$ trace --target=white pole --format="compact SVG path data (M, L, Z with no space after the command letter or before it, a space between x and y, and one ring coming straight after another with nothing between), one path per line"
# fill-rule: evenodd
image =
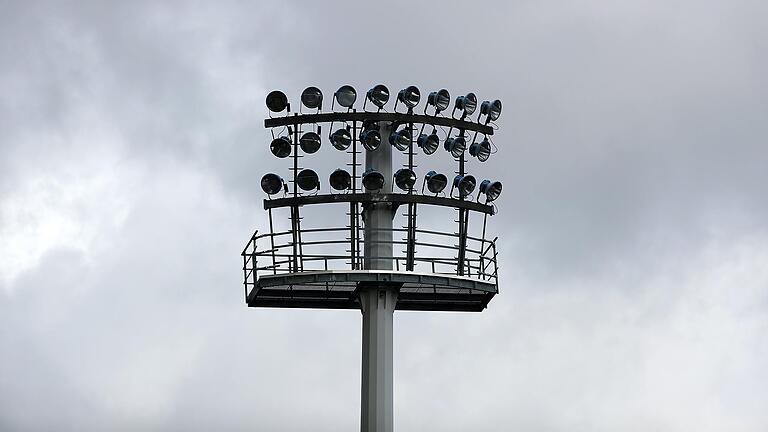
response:
M362 316L362 369L361 392L361 432L393 432L393 316L398 290L384 285L373 284L359 288ZM373 203L365 210L364 243L364 267L368 270L391 270L393 266L392 228L394 213L390 203ZM392 147L388 139L392 127L387 124L380 124L380 130L382 141L378 149L372 152L366 152L366 169L375 169L384 176L385 184L379 193L392 193Z

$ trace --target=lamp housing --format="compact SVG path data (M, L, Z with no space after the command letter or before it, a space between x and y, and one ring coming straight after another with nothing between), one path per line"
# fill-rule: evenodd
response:
M479 189L480 193L485 194L488 202L496 200L500 195L502 191L502 183L498 181L484 180L480 183Z
M377 191L383 188L385 180L383 175L379 172L372 169L368 169L363 173L362 178L362 182L364 187L368 190Z
M269 110L276 113L281 112L289 108L287 96L283 92L278 90L274 90L269 93L266 98L266 104Z
M331 174L329 178L329 183L333 189L341 191L344 190L348 190L351 186L351 176L349 172L343 169L335 169Z
M433 170L428 172L425 178L426 185L428 190L432 193L438 194L438 193L442 192L447 185L448 181L446 176Z
M303 91L301 95L301 101L304 106L310 109L317 109L321 108L322 104L323 96L322 91L318 88L313 86L309 86Z
M279 193L284 186L284 181L276 174L272 173L268 173L263 176L260 182L262 190L268 195L273 195Z
M474 190L476 186L476 181L474 176L470 175L456 175L453 182L453 186L457 189L461 197L465 197L471 194Z
M277 138L273 139L270 145L270 150L273 155L279 158L285 158L290 156L292 144L289 138L284 136L282 136Z

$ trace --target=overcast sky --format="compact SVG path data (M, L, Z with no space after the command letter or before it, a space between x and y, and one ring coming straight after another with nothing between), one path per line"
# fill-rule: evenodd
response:
M359 93L380 81L394 90L416 83L424 93L443 87L505 102L496 139L501 151L481 169L505 183L491 231L500 237L500 292L483 314L398 312L395 318L395 428L399 431L766 431L768 424L768 5L765 1L440 1L372 6L367 2L44 2L0 0L0 431L68 431L355 430L359 428L361 313L354 311L248 309L243 303L239 252L254 229L267 227L257 183L263 172L276 169L263 125L265 93L278 87L296 102L303 87L314 84L330 95L340 84L354 84Z

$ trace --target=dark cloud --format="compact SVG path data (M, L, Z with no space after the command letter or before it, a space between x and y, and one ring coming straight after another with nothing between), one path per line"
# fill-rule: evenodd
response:
M462 2L389 3L191 3L5 2L0 10L0 310L0 430L338 430L358 427L360 315L356 312L250 310L243 305L239 252L253 229L266 227L256 183L263 171L280 169L268 153L263 97L272 88L284 89L295 103L304 86L318 85L329 98L338 85L353 84L360 92L381 81L394 90L415 83L425 92L442 87L505 101L496 143L501 150L477 174L495 173L505 187L491 230L501 237L501 292L484 314L398 313L396 321L396 423L399 430L764 430L768 420L764 414L768 323L768 208L764 196L768 102L763 2L601 3L585 1L556 5L522 1L473 4ZM306 163L325 176L339 161L326 150ZM448 166L443 152L421 162L420 170Z

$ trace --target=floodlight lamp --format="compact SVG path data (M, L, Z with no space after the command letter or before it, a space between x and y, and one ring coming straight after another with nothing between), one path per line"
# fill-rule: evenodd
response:
M337 149L342 151L347 149L350 145L352 141L352 137L348 129L342 128L337 130L330 135L330 140L333 146Z
M315 190L320 188L319 178L316 172L310 169L304 169L300 171L296 177L296 183L299 188L305 191Z
M435 92L431 92L428 97L427 104L434 106L436 110L436 114L448 108L450 104L450 92L446 89L442 89Z
M405 105L410 109L418 105L420 98L420 93L419 89L415 86L410 86L398 92L398 100Z
M369 100L380 109L388 102L389 98L389 91L387 87L382 84L378 84L367 92L367 99Z
M431 135L423 134L420 135L417 141L417 145L422 148L423 152L428 155L433 154L439 147L439 137L434 131Z
M330 174L329 182L332 188L340 191L349 189L351 185L351 177L350 173L345 170L341 169L336 169Z
M470 155L476 157L479 161L483 162L487 161L490 156L491 152L491 145L486 136L481 142L475 142L470 145L469 151Z
M303 134L299 142L301 148L305 153L310 154L317 152L321 146L321 139L319 135L314 132L310 131Z
M379 146L381 142L381 136L376 123L373 123L361 132L360 136L360 140L364 148L368 151L372 151L376 150Z
M275 157L282 158L288 157L291 153L291 149L292 145L290 139L284 136L273 139L270 145L270 150Z
M264 192L269 195L273 195L279 193L282 188L283 190L284 183L282 179L277 175L273 173L268 173L263 176L261 180L261 187Z
M445 150L449 151L454 158L458 158L462 156L463 152L466 150L466 142L464 138L460 136L453 138L448 138L445 142L444 146Z
M341 106L347 108L351 108L356 100L356 92L353 87L348 85L344 85L335 92L334 97L337 103Z
M273 112L281 112L285 110L289 107L287 96L283 92L276 90L274 90L267 95L266 100L266 104L269 110Z
M458 189L459 193L461 197L465 197L471 194L474 190L476 185L476 181L473 175L457 175L454 179L453 186Z
M474 93L469 93L466 95L457 97L455 104L455 109L463 110L463 116L468 116L474 113L476 109L477 105L477 99Z
M394 176L395 180L395 184L401 189L405 191L411 191L416 182L416 175L411 169L405 168L397 170Z
M501 113L501 101L497 99L494 101L483 101L483 103L480 107L480 115L488 115L488 121L497 121Z
M379 172L372 169L368 169L363 173L362 178L362 182L364 187L368 190L378 191L384 187L384 176Z
M502 191L502 186L501 182L495 181L485 180L480 183L479 189L480 193L486 194L487 202L495 201L498 198Z
M444 174L438 173L435 171L429 171L425 177L427 188L431 193L437 194L443 191L446 186L448 181L446 176Z
M323 96L321 90L314 86L310 86L303 91L301 95L301 101L304 106L310 109L317 109L321 108Z
M400 151L404 151L408 149L410 145L412 138L410 128L405 127L397 131L393 131L389 137L389 141L396 149Z

